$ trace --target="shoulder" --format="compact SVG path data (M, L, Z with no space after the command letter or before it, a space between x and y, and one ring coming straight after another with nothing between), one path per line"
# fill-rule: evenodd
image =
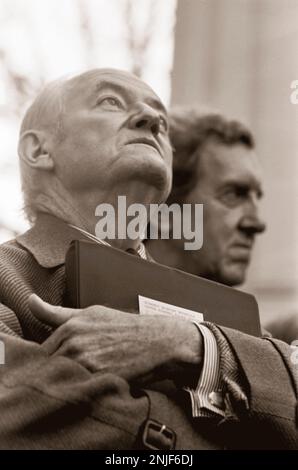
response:
M30 253L20 245L18 243L16 239L11 240L6 242L0 245L0 266L11 265L17 265L23 261L30 258Z
M20 277L24 280L29 279L31 275L42 272L42 268L34 258L30 252L23 247L14 239L0 245L0 275L1 283L3 280L3 276L9 276L10 280L12 281L16 278Z
M46 290L50 291L52 282L57 288L57 282L60 278L62 283L64 282L64 265L56 266L52 268L48 268L40 264L33 254L14 239L5 243L0 246L0 302L1 300L1 292L3 291L3 287L8 284L12 287L13 286L15 291L23 285L26 285L31 291L40 295L40 287L45 291L43 297L46 297Z
M16 240L12 240L0 245L0 308L2 304L2 310L13 312L16 316L21 325L25 338L34 340L39 342L48 336L48 328L43 327L32 315L29 309L28 299L33 292L38 295L46 301L55 305L62 305L65 287L65 283L64 266L48 269L40 265L31 253L26 248L21 246ZM0 310L0 321L1 319L1 308Z

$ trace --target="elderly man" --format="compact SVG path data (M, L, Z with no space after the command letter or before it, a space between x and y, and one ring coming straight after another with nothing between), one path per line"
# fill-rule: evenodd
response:
M264 232L265 226L258 214L258 206L262 191L261 171L254 149L254 140L250 131L241 123L214 112L202 112L198 109L181 108L172 111L170 115L170 137L174 149L173 186L167 203L191 204L202 203L204 208L204 236L202 249L184 251L184 240L149 239L146 246L154 258L164 264L231 286L237 285L244 282L256 234Z
M118 194L126 196L129 203L140 202L148 204L165 200L170 190L171 178L171 153L168 136L168 122L165 109L156 94L139 79L125 72L104 69L91 71L73 78L52 83L42 91L26 114L20 134L19 152L26 209L34 226L26 233L0 248L0 296L1 340L5 347L5 365L0 366L0 444L2 448L158 449L235 448L295 448L297 444L296 421L296 373L289 360L291 349L282 343L275 343L209 324L196 325L183 319L134 315L99 306L76 310L62 307L65 290L65 254L71 240L82 237L95 239L95 208L103 201L115 205ZM124 250L133 249L144 256L140 241L119 238L108 242ZM151 385L161 378L174 380L178 386L167 394ZM189 374L178 374L182 366Z

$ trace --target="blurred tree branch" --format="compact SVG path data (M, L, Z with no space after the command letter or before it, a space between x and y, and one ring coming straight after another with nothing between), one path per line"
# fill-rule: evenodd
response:
M8 58L6 53L3 48L0 48L0 67L2 67L3 71L4 78L8 92L11 90L12 99L9 105L9 110L13 112L16 116L22 114L24 107L27 103L29 98L40 88L40 83L38 86L34 86L30 78L15 71L11 65Z
M80 20L80 26L82 41L84 42L85 50L85 54L86 64L93 68L94 64L93 63L94 41L88 8L86 6L86 2L83 0L77 0L77 6L79 14Z
M147 54L154 32L155 19L158 12L157 0L151 0L149 10L149 14L146 22L146 26L144 29L141 38L137 33L136 28L136 24L134 20L134 9L133 7L135 4L134 0L126 0L126 4L124 12L127 26L127 38L128 48L132 58L132 72L139 77L142 77L142 72L145 66Z

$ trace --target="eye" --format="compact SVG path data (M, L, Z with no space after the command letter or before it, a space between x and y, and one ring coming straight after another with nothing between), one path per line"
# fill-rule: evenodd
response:
M238 187L234 187L228 189L221 194L219 200L226 206L231 208L236 207L244 201L247 197L247 189L245 188Z
M165 117L161 116L159 117L160 129L161 127L162 131L167 132L168 130L168 123Z
M101 98L97 101L97 105L100 106L104 107L108 109L114 109L118 108L119 109L123 109L123 105L119 99L113 96L107 96Z

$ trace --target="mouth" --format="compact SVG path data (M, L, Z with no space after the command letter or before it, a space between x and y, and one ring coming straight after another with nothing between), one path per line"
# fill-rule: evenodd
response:
M233 258L238 261L248 263L250 260L252 246L247 244L243 244L239 243L240 244L235 244L231 246L231 253Z
M140 144L149 146L153 148L161 155L161 150L157 143L153 140L148 138L135 138L137 139L130 140L130 141L126 143L126 145L135 144Z

